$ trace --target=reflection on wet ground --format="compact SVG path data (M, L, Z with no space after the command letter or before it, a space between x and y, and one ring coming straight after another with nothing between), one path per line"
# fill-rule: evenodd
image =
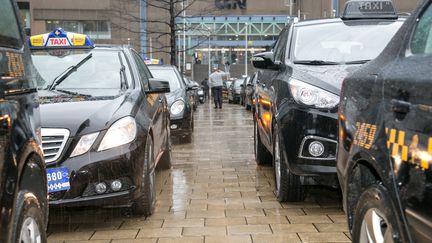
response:
M259 242L346 242L350 241L344 214L341 208L339 191L327 188L311 188L304 203L279 203L273 193L273 174L271 166L257 166L254 159L253 148L253 122L251 113L238 105L225 105L222 110L215 110L207 104L199 106L195 115L195 130L192 144L182 144L176 143L173 147L173 165L171 170L159 171L157 175L157 204L155 213L149 218L133 216L128 209L79 208L63 210L51 210L48 242L151 242L155 243L172 242L222 242L226 243Z

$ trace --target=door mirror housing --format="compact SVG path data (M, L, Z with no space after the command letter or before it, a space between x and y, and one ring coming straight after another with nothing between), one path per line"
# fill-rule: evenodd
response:
M274 61L274 53L272 52L262 52L264 53L260 53L253 56L252 61L253 66L258 69L264 69L277 70L280 68L280 64L276 64Z
M165 93L169 93L170 91L170 87L169 82L164 80L154 78L150 78L152 79L149 79L149 85L150 87L149 91L146 92L150 94Z

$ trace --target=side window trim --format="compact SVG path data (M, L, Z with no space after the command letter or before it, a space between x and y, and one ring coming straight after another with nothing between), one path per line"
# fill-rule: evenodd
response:
M149 78L145 71L145 66L144 62L140 56L135 51L131 51L135 64L136 62L138 74L139 75L141 84L145 90L145 91L149 90Z

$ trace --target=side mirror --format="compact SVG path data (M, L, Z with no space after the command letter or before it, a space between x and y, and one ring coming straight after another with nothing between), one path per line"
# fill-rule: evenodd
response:
M244 87L243 83L242 85L241 83L240 87Z
M148 92L147 90L147 93L152 94L165 93L169 93L170 91L170 86L168 81L152 78L150 79L149 80L149 84L150 88Z
M265 69L278 70L280 66L274 63L274 56L273 52L263 52L265 53L260 53L253 56L252 60L251 60L254 67L258 69Z
M193 84L189 84L187 87L187 91L188 91L196 90L200 87Z
M27 27L24 29L24 30L27 37L30 37L31 35L31 28Z

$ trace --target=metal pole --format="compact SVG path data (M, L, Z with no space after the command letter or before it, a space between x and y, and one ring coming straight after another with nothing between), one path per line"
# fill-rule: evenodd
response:
M208 43L208 82L210 85L210 78L209 78L211 74L211 35L209 32ZM209 88L209 103L211 106L211 88Z
M289 0L290 12L290 17L292 17L293 13L293 0Z
M249 26L247 22L245 25L245 74L247 77L248 73L248 26Z
M144 57L147 53L147 27L146 23L147 19L147 10L146 1L142 0L140 0L140 42L142 57Z
M150 55L150 59L153 59L153 50L152 41L152 37L149 38L149 43Z
M182 1L183 17L183 60L183 72L187 73L186 72L186 9L188 5L188 0L185 7L184 2L185 0Z

